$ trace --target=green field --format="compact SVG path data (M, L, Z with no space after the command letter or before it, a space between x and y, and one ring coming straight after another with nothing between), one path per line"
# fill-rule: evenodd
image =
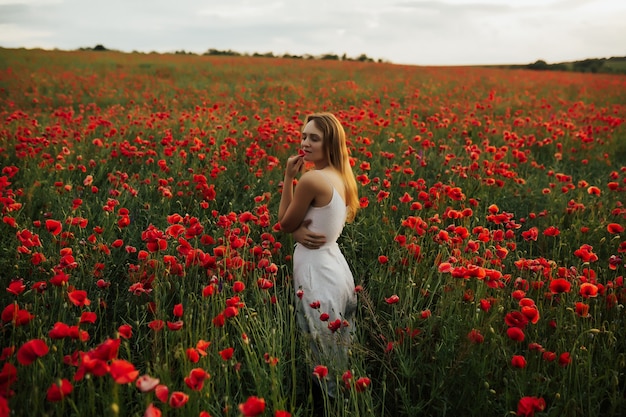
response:
M359 308L350 366L337 376L343 396L325 404L328 416L620 416L626 406L626 330L624 272L626 209L626 75L462 67L418 67L369 62L229 56L127 54L109 51L53 51L0 49L0 197L3 221L0 225L1 312L0 415L75 416L311 416L311 368L305 361L307 351L294 320L295 295L291 280L292 237L277 230L277 215L285 161L299 149L300 130L307 112L332 111L346 130L362 205L354 223L346 225L340 244L358 285Z

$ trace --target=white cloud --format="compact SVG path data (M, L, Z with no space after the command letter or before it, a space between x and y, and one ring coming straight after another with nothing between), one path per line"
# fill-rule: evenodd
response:
M14 24L0 24L0 33L2 33L2 39L9 44L19 45L22 43L37 42L42 39L49 38L54 34L50 31L26 29ZM53 42L48 44L43 44L35 45L38 47L48 49L54 48Z
M36 47L70 49L101 44L113 49L168 52L180 50L202 53L210 48L235 50L243 53L265 52L301 54L344 53L354 57L364 53L373 58L381 58L400 63L431 65L526 63L541 59L551 62L626 54L622 40L626 38L626 3L607 0L402 0L395 1L375 0L317 0L313 3L294 1L213 0L0 0L0 47Z

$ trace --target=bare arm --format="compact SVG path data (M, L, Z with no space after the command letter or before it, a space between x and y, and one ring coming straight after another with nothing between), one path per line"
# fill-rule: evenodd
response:
M280 222L282 221L287 211L293 200L294 192L293 182L295 177L300 170L303 164L302 157L296 156L288 159L283 182L283 188L279 207L278 220Z
M325 235L313 232L308 228L311 223L311 219L303 221L298 228L294 231L292 233L295 241L301 244L310 249L317 249L323 245L326 242Z
M301 156L293 156L287 162L283 184L283 189L279 208L278 219L281 226L281 230L293 234L294 239L299 243L311 249L316 249L323 245L326 241L324 235L312 232L308 227L311 220L303 221L309 206L313 201L318 190L315 181L308 175L303 175L295 191L293 186L294 178L301 169L304 162Z

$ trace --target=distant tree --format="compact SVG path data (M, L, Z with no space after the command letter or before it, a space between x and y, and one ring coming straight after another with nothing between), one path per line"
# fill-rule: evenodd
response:
M566 71L568 70L568 66L564 63L556 63L558 64L554 64L550 65L549 69L551 70L562 71Z
M573 67L574 71L596 73L600 71L604 64L604 59L586 59L586 60L574 62Z
M335 54L325 54L320 58L323 60L339 60L339 57Z
M253 52L253 57L261 57L274 58L274 54L271 52L267 52L262 54L262 53L255 52L254 54Z
M97 45L92 49L95 51L105 51L108 49L106 48L101 44L99 44Z
M537 60L537 61L527 66L528 69L539 70L547 70L549 69L549 65L543 60Z
M215 49L216 48L210 48L206 53L205 51L204 55L213 55L234 56L239 56L242 55L238 52L233 51L229 49L229 50L224 51Z

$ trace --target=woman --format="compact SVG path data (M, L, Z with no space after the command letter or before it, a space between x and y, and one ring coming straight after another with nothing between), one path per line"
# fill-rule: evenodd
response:
M300 154L289 158L286 167L278 218L282 231L293 233L297 243L293 254L294 270L294 288L299 299L297 312L298 324L305 335L310 338L312 366L325 365L330 373L326 378L329 396L335 396L335 378L347 369L348 350L354 326L353 320L357 305L353 276L337 242L346 221L352 221L359 206L356 182L350 165L344 129L336 117L328 112L307 115L302 133ZM314 164L314 169L302 174L294 190L294 179L306 163Z

